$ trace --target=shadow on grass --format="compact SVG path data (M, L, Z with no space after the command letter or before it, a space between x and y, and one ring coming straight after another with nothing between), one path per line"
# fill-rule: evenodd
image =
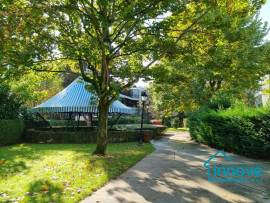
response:
M61 198L62 196L62 191L60 187L58 187L47 181L42 180L38 180L36 181L30 185L28 191L29 191L24 200L24 202L38 203L41 202L56 202L61 203L63 202Z
M23 172L27 174L31 168L31 165L25 164L26 160L37 161L42 160L45 155L50 154L50 150L56 150L60 152L63 151L71 151L87 153L89 152L89 156L94 150L94 145L85 145L79 144L75 145L71 144L18 144L16 145L12 145L8 146L0 147L0 178L8 178L19 173Z
M8 180L11 176L20 175L22 174L28 178L28 172L33 171L31 164L35 165L35 162L42 162L50 156L60 156L60 162L66 161L65 159L61 159L61 154L65 154L64 151L72 152L72 157L67 161L66 167L69 169L67 174L63 172L63 174L66 174L63 181L55 181L49 176L45 178L37 172L37 176L31 176L32 180L25 184L24 188L27 194L22 194L23 200L25 202L73 202L84 197L94 191L95 191L111 179L116 177L125 171L153 150L153 147L149 144L145 144L142 149L135 143L108 144L109 155L105 156L91 155L95 149L95 144L24 144L16 145L0 148L0 161L3 160L3 164L0 165L0 175L2 175L2 179ZM67 180L70 182L74 181L76 185L76 189L74 191L74 182L68 190L65 184L62 182ZM79 174L74 174L73 168L77 167ZM49 168L51 171L52 167L50 164ZM82 181L84 186L80 186ZM45 166L41 165L41 167L47 166L45 162ZM12 194L7 195L12 196Z
M118 176L122 173L129 169L132 166L139 161L144 157L155 150L154 149L151 144L145 144L143 149L137 145L137 142L134 142L130 143L125 143L128 145L122 145L117 143L109 144L108 151L109 151L108 155L104 156L94 155L89 156L87 155L80 155L76 156L75 161L82 161L87 162L88 167L90 167L92 171L93 170L98 169L102 169L109 179L114 178Z
M31 148L27 146L24 146L24 144L20 144L18 145L0 147L0 177L5 178L7 178L23 171L27 172L30 167L26 165L25 161L22 160L26 159L33 160L40 159L40 157L33 153L32 152Z

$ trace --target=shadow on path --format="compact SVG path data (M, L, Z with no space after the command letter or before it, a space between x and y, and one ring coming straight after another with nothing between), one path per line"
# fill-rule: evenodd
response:
M208 202L212 203L233 202L270 202L267 195L270 190L269 186L270 182L270 163L255 160L228 153L232 160L236 160L230 163L235 164L241 162L241 164L253 164L260 165L263 169L264 182L241 184L234 182L210 182L207 178L207 170L202 164L217 152L217 150L204 146L202 146L190 140L188 132L169 132L169 136L164 136L152 141L157 150L138 163L118 178L112 181L89 197L82 201L83 203L100 201L102 203L106 202L110 203L117 202L158 202ZM223 157L217 157L217 164L226 164Z

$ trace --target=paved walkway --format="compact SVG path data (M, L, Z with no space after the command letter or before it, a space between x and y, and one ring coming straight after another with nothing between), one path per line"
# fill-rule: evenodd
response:
M243 203L254 202L270 203L270 197L266 194L270 192L270 162L259 161L236 155L230 153L226 153L232 160L230 162L220 154L212 161L218 166L229 166L253 168L258 167L262 167L262 181L256 182L249 181L245 182L232 182L224 181L212 182L207 179L207 169L203 165L207 160L217 152L217 150L204 146L198 144L190 140L188 132L170 132L165 136L151 142L156 147L156 151L145 158L119 177L106 185L94 193L89 197L82 201L82 203L140 203L149 202L166 203L189 202L210 202L214 203L231 202Z

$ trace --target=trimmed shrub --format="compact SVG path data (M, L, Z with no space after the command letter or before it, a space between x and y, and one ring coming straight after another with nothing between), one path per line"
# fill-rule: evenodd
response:
M120 117L116 123L117 124L140 124L141 122L141 117L134 117L130 116L132 117ZM113 116L113 117L108 119L108 126L111 126L116 120L118 116ZM93 120L93 124L94 126L98 126L98 120ZM145 117L143 121L146 125L147 123L147 121Z
M65 120L56 120L53 119L49 120L49 121L52 127L53 126L73 126L74 123L74 126L77 126L77 121L73 121L73 125L71 121ZM79 126L87 126L87 123L84 121L79 121Z
M97 131L83 132L58 132L50 131L32 130L28 130L26 133L25 141L27 142L34 143L49 143L53 144L58 143L71 143L75 144L88 143L96 143L97 139ZM139 131L109 131L108 134L108 142L112 143L121 142L127 142L138 141L140 135ZM153 133L150 131L144 131L144 133Z
M0 146L14 143L18 142L21 138L24 132L25 128L24 121L22 120L0 120Z
M54 126L53 129L53 131L60 132L74 132L74 127L68 126L69 127L63 126ZM80 126L78 129L75 125L75 131L82 132L88 132L92 131L97 130L97 127L94 127ZM37 128L34 130L47 131L51 131L50 127L39 127L41 128Z
M141 118L139 117L121 117L117 120L116 124L140 124L141 122ZM52 126L73 126L72 122L71 122L67 120L59 120L52 119L48 120ZM116 120L118 116L113 116L113 117L108 119L108 126L111 126ZM87 123L84 121L80 121L79 124L79 126L87 126ZM98 120L94 119L93 122L93 126L98 126ZM77 121L73 121L74 125L77 126ZM145 125L147 122L147 121L145 118L144 121ZM44 126L44 122L42 120L42 122Z
M211 110L209 111L198 111L189 115L188 122L191 137L194 139L213 147L251 157L260 158L270 158L270 111L266 108L260 108L256 109L254 108L236 107L238 108L216 111Z
M0 119L18 119L20 114L22 103L18 95L13 93L11 90L9 85L2 83L0 83Z
M148 130L152 131L152 134L153 138L154 138L159 135L160 135L166 131L167 127L168 126L160 125L156 125L144 124L143 127L143 131ZM115 125L112 129L114 130L127 131L140 130L140 124L121 124L123 125L118 124L120 125Z

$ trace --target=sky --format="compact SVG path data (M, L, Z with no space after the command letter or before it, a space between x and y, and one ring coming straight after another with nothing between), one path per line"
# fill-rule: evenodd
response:
M266 22L268 22L268 26L270 29L270 0L267 0L265 4L262 7L260 11L260 17L262 18L262 22L268 21ZM139 82L136 83L135 86L148 87L149 85L150 84L146 83L141 79L140 78ZM270 30L268 34L265 38L265 40L270 40Z
M268 27L270 27L270 0L267 0L265 4L262 7L260 11L260 17L261 17L263 22L267 21L268 23ZM270 40L270 31L267 36L266 35L265 40Z

